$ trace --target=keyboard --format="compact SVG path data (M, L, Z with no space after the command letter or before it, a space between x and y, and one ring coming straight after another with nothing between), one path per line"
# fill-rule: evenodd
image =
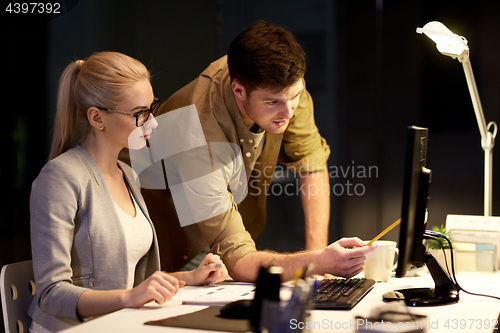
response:
M320 285L314 295L315 309L350 309L356 305L373 287L375 281L371 279L359 278L351 278L349 279L338 278L334 279L326 279L322 280Z

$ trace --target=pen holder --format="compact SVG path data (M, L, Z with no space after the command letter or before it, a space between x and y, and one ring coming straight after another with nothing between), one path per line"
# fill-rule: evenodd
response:
M255 295L251 307L252 315L250 321L253 332L261 332L260 328L262 327L261 322L262 313L264 313L264 309L263 307L264 301L273 301L279 303L280 297L281 275L283 271L281 267L275 267L261 267L256 285Z
M302 332L299 323L304 323L308 321L307 318L309 317L313 302L312 299L312 292L316 285L314 281L307 283L303 280L298 280L294 288L292 296L288 302L272 301L264 299L262 303L261 322L261 332L277 333L296 332Z
M262 302L261 324L261 332L276 332L275 327L277 327L281 318L282 314L282 310L283 306L281 301L270 301L266 299Z

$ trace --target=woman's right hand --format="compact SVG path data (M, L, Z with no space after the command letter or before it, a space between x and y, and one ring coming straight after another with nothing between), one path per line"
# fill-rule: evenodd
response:
M185 285L185 281L180 281L168 273L160 271L156 271L147 279L139 285L132 289L127 291L124 295L124 303L125 307L134 308L138 308L143 306L147 303L153 301L159 304L162 304L173 297L181 287Z

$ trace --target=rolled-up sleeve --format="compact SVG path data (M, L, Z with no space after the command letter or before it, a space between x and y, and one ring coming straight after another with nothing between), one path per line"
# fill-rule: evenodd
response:
M219 255L225 264L229 272L231 272L238 260L248 253L256 251L255 244L251 236L246 230L243 223L242 218L236 207L234 207L220 215L205 221L199 223L200 229L206 238L211 241L211 245L210 252Z

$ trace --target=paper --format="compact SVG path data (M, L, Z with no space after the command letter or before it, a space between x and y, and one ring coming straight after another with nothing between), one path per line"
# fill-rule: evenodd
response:
M255 285L248 283L231 283L229 284L221 283L214 285L208 285L189 291L175 295L172 300L182 301L185 305L198 305L217 306L221 306L234 301L243 299L248 300L253 300L255 292Z

